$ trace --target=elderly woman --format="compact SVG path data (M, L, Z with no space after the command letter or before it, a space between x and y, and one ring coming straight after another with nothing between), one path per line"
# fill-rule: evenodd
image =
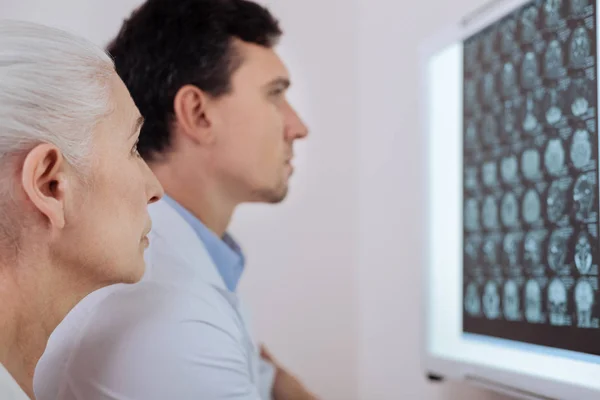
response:
M35 366L53 329L80 300L96 289L115 283L132 283L140 280L144 270L143 254L148 242L146 235L152 226L146 206L162 197L162 188L137 152L137 138L143 121L127 90L115 72L111 59L100 49L87 41L59 30L24 22L0 21L0 357L0 400L33 399L32 380Z

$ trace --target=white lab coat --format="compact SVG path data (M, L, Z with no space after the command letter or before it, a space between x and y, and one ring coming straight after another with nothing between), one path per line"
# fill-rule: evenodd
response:
M186 221L164 200L149 206L154 228L149 236L150 246L146 251L147 270L141 283L133 285L117 285L94 292L75 308L51 336L46 352L38 364L34 380L34 390L38 400L257 400L270 400L275 368L260 359L259 350L251 335L246 314L237 295L228 291L204 245Z

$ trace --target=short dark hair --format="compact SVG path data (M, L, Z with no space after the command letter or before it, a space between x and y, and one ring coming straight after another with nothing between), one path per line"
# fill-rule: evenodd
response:
M269 48L275 45L282 33L278 22L267 9L253 2L244 0L149 0L127 18L116 38L108 45L107 50L113 58L117 72L129 90L134 101L145 119L138 146L139 151L143 158L151 162L157 155L169 149L171 142L170 128L174 115L174 98L181 87L191 83L215 98L231 91L231 75L239 66L241 62L233 43L235 38Z

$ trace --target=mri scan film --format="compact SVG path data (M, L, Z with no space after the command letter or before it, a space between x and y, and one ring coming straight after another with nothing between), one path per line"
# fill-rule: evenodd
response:
M593 354L600 355L600 320L598 266L599 197L598 152L596 17L595 3L582 0L536 0L525 5L503 19L468 38L464 43L463 132L463 332L500 338Z

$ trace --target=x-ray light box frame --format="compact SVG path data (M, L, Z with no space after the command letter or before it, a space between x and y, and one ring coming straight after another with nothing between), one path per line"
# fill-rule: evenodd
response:
M423 315L422 367L427 377L433 381L452 380L465 381L522 399L594 399L600 397L600 357L577 357L578 353L500 340L482 340L464 335L462 331L462 199L462 164L463 138L462 117L463 41L469 37L529 2L521 0L493 0L471 14L441 29L422 45L420 55L420 118L427 145L424 167L427 172L428 183L426 191L428 220L425 239L427 243L423 281L424 304ZM598 3L596 3L596 19L598 16ZM594 40L597 47L600 40Z

